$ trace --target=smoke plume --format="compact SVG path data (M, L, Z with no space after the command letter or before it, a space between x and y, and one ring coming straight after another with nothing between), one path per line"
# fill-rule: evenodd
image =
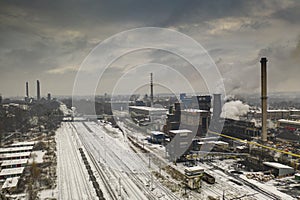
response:
M235 100L237 101L233 101L227 102L225 103L222 109L222 113L221 116L225 118L228 118L237 120L241 117L240 116L246 115L249 110L250 106L246 104L239 100Z

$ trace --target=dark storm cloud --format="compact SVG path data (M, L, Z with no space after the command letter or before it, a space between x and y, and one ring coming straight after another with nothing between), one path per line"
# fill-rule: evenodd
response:
M279 19L282 19L286 21L294 24L298 24L299 26L300 22L299 20L300 18L300 5L296 5L296 6L285 8L287 9L282 9L278 11L273 14L273 17L275 17Z
M287 88L296 81L294 74L300 61L296 59L300 48L298 43L300 34L299 19L300 1L262 0L245 1L235 0L216 0L212 1L192 0L169 0L163 1L155 0L89 1L63 1L57 0L41 1L37 0L19 1L12 0L10 1L0 1L0 65L1 69L0 78L0 92L8 95L23 94L23 83L28 79L35 79L40 78L44 80L43 85L53 91L58 91L56 82L64 81L65 89L59 89L59 93L71 93L71 86L74 80L75 73L82 61L97 44L113 34L133 28L148 26L166 27L181 31L201 43L209 52L218 65L226 83L229 91L252 91L259 86L253 80L247 81L247 74L259 75L256 70L259 56L267 55L277 71L283 70L280 66L287 64L291 67L284 72L289 79L290 83L282 82L278 74L274 73L275 79L278 83L278 89L282 90L286 84ZM145 61L151 61L155 55L151 53L144 56ZM12 77L18 77L15 83L11 84ZM121 70L117 67L111 69L111 72ZM288 41L290 42L286 48L282 48ZM293 59L284 63L283 59ZM244 70L239 70L242 65Z

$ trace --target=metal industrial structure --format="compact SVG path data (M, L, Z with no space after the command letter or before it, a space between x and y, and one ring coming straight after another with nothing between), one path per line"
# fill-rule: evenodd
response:
M260 59L261 65L261 98L262 116L262 129L261 140L264 142L268 141L267 140L267 97L268 99L267 94L267 59L264 57Z
M51 93L48 93L47 96L47 100L50 101L51 99Z
M28 82L26 82L26 97L29 98L29 89Z
M40 100L40 83L38 79L37 82L37 100Z
M217 120L219 119L222 112L221 94L213 94L213 118Z
M153 97L153 73L150 73L150 94L151 106L153 106L153 100L154 102Z

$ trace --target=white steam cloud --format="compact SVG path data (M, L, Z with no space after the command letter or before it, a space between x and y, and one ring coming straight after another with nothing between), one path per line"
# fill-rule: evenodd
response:
M221 117L228 118L236 120L239 120L240 116L246 115L249 110L250 106L246 104L239 100L235 100L237 101L232 101L225 103L222 109L222 112Z

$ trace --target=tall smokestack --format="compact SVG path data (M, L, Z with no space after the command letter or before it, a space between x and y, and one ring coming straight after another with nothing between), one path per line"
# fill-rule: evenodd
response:
M222 110L221 95L222 94L213 94L213 118L218 120L220 117Z
M268 141L267 140L267 97L268 99L267 94L267 59L264 57L260 59L261 65L261 98L262 116L262 127L261 140L264 142Z
M153 73L150 73L150 94L151 92L150 96L151 102L151 106L153 106Z
M40 100L40 83L38 79L37 82L37 100Z
M26 82L26 97L29 98L29 89L28 82Z

